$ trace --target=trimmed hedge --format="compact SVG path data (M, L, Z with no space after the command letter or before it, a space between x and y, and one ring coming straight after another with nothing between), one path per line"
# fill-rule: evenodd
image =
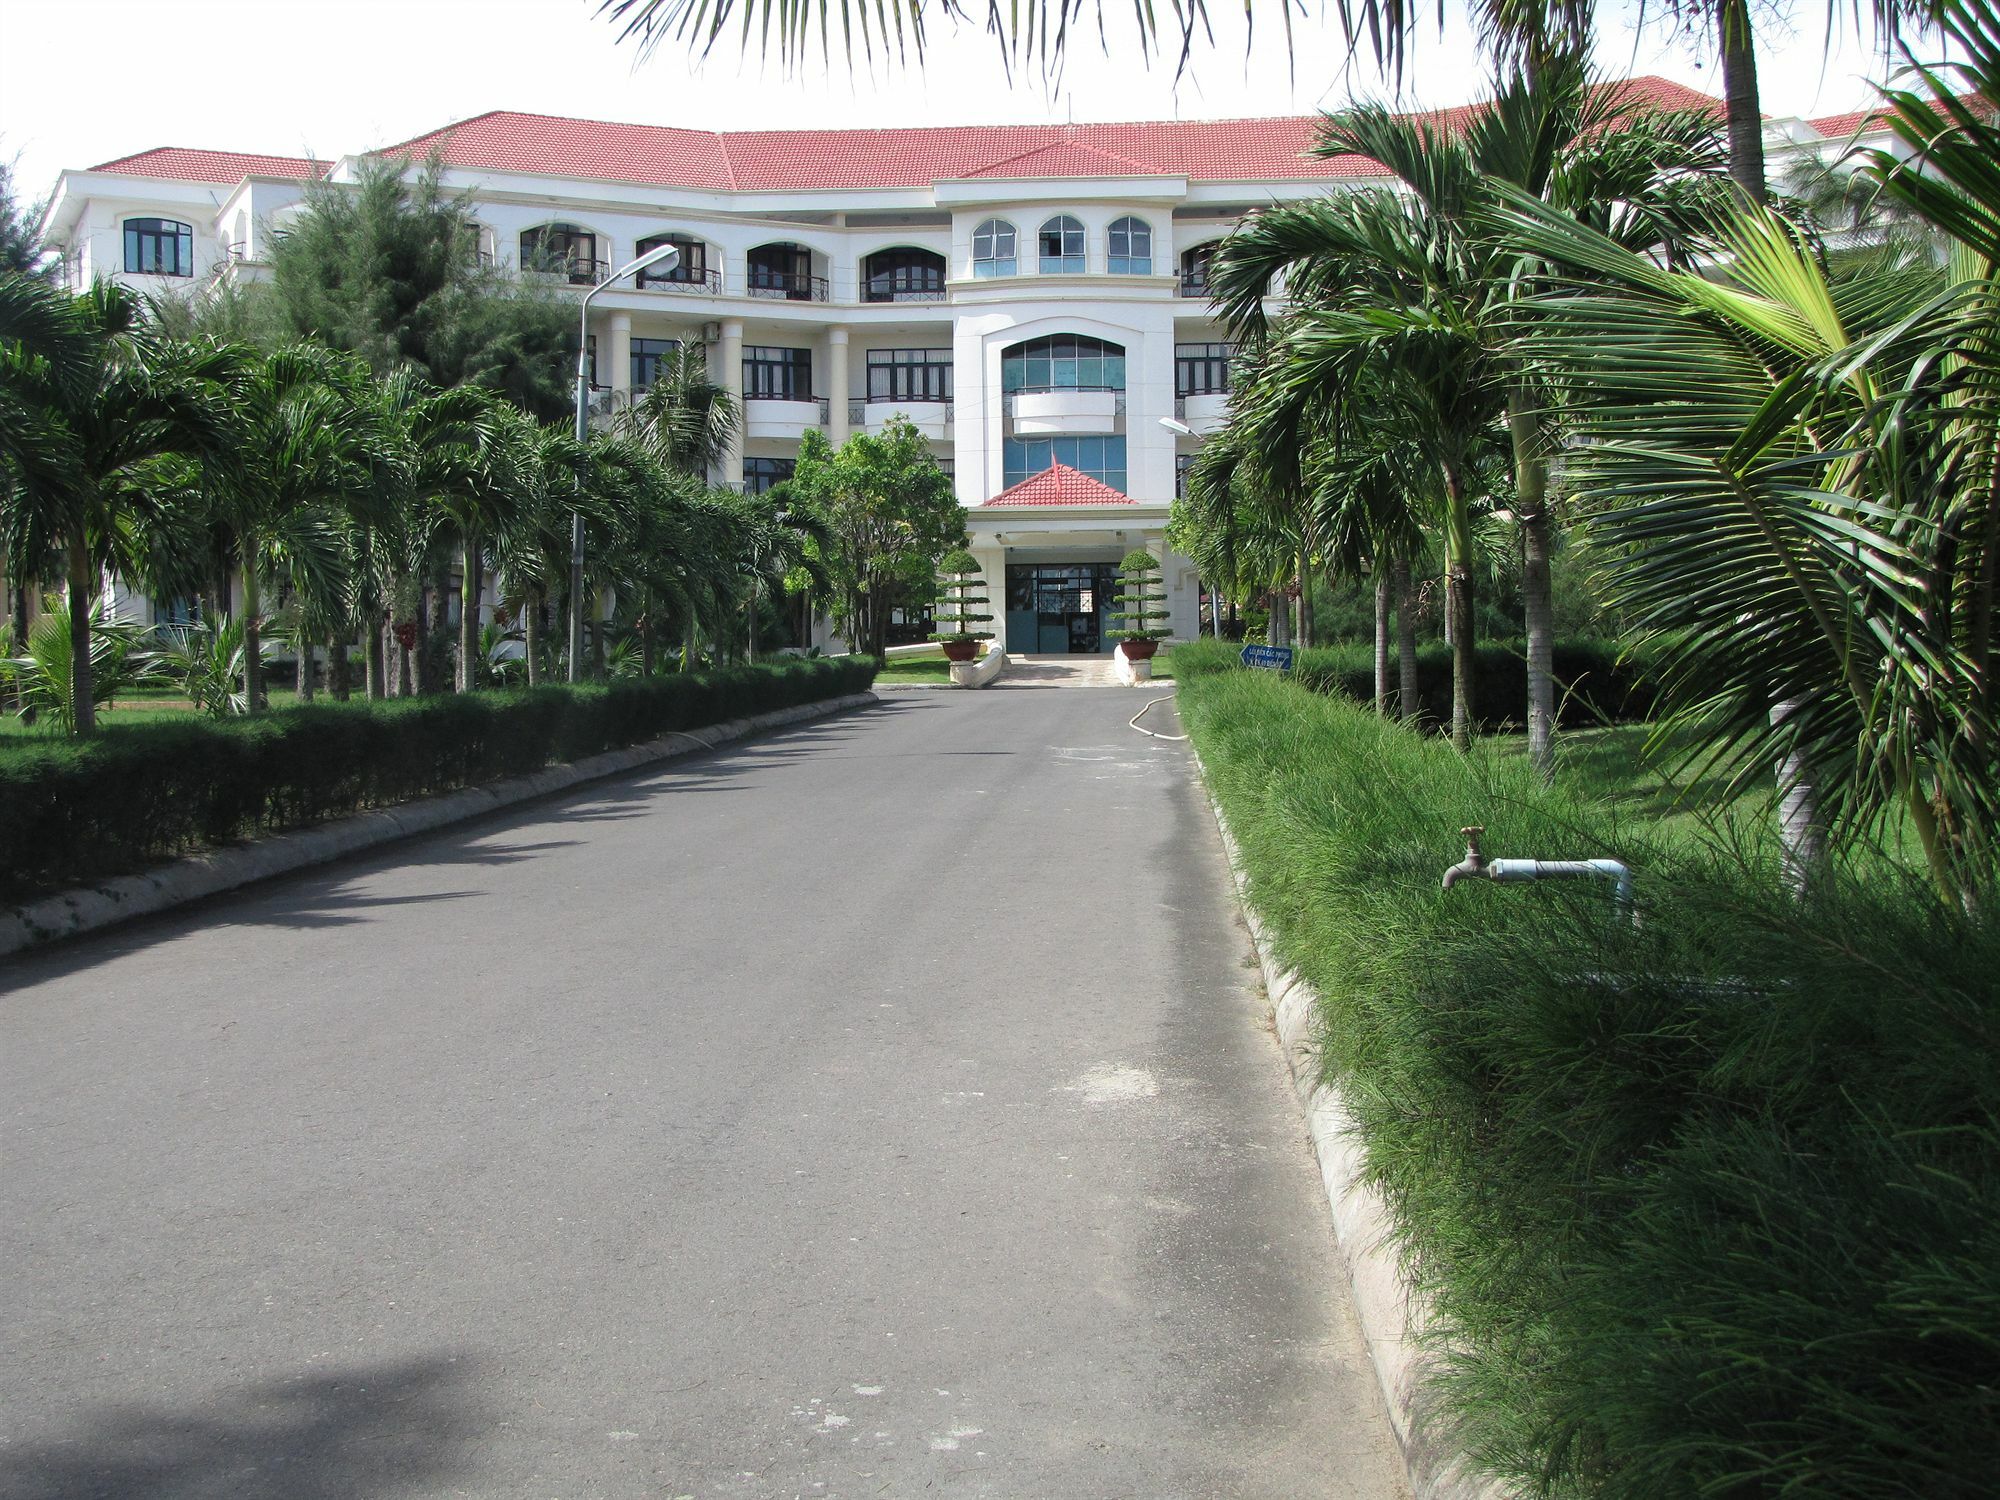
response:
M96 878L127 873L186 851L518 775L686 730L865 690L876 675L872 657L808 661L590 685L298 707L244 720L177 717L154 723L111 726L87 743L25 736L0 739L0 898L16 902Z
M1866 854L1802 905L1786 892L1773 843L1746 826L1712 844L1623 817L1585 786L1542 785L1522 758L1483 744L1466 756L1345 702L1249 671L1199 673L1181 682L1177 704L1242 848L1250 891L1284 956L1318 987L1321 1066L1353 1106L1370 1173L1402 1235L1405 1271L1431 1301L1428 1439L1529 1496L1577 1500L1984 1499L2000 1470L2000 931L2000 916L1942 908L1919 873ZM1488 856L1621 857L1634 867L1640 922L1621 921L1598 881L1501 886L1482 879L1439 890L1466 824L1485 824Z
M1591 639L1558 640L1553 651L1560 723L1567 728L1649 718L1658 694L1644 664L1625 656L1616 642ZM1474 695L1481 732L1516 730L1525 727L1527 678L1524 642L1482 642L1475 647ZM1367 643L1352 643L1297 651L1292 677L1300 686L1372 705L1374 690L1373 647ZM1419 645L1419 694L1425 723L1450 723L1452 680L1450 647L1434 640ZM1235 665L1239 647L1205 642L1175 648L1176 678ZM1399 682L1397 662L1391 657L1391 688Z

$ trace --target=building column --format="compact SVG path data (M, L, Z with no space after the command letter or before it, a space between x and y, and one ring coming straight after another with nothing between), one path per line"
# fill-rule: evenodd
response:
M829 403L828 437L832 446L837 450L849 436L849 329L835 325L827 331L827 395Z
M739 490L743 483L743 433L747 426L747 411L744 404L743 351L743 323L739 320L724 320L722 324L717 354L721 367L722 383L737 403L741 419L723 460L723 483Z
M614 409L621 411L629 408L631 396L631 349L632 321L630 312L616 311L609 316L609 350L610 366L608 383L612 388Z

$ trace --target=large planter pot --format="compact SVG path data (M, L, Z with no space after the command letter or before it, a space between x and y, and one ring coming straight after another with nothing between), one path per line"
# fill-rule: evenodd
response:
M974 660L978 656L982 642L975 640L967 641L946 641L941 643L944 655L948 661L962 663Z
M1122 642L1122 649L1128 660L1143 661L1152 658L1158 649L1158 641L1153 639L1128 639Z

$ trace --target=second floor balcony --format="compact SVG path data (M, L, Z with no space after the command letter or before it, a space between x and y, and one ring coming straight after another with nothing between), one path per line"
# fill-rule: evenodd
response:
M825 427L830 419L829 403L826 398L798 393L779 393L766 395L747 395L743 403L745 438L797 441L806 431Z
M925 438L942 439L950 433L953 421L954 405L949 399L925 400L884 396L850 401L848 414L849 424L878 436L897 418L907 419Z
M1102 434L1118 431L1127 406L1124 389L1094 386L1061 386L1044 388L1023 388L1007 394L1006 413L1013 433L1023 435Z

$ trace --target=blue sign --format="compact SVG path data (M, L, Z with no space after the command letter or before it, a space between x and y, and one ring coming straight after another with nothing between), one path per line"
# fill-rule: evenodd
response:
M1270 669L1282 672L1292 670L1294 653L1291 647L1274 647L1259 645L1247 645L1242 649L1240 659L1246 667Z

